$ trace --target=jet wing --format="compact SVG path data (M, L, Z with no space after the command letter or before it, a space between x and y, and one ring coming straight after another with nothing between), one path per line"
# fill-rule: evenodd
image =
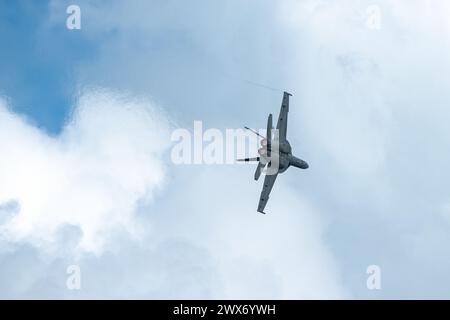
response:
M263 188L261 193L259 202L258 209L257 211L264 214L264 209L266 205L269 198L269 196L278 174L275 174L271 175L267 175L265 176Z
M289 110L289 96L291 96L292 95L284 91L281 107L279 116L276 129L278 129L279 135L279 141L281 142L286 141L287 131L288 112Z

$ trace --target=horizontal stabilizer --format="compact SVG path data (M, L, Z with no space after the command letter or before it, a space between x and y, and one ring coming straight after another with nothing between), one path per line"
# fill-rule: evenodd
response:
M259 162L254 175L254 179L257 180L258 180L261 174L262 170L265 166L265 163Z

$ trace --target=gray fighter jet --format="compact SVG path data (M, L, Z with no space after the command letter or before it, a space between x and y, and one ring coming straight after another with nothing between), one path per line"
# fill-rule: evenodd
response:
M245 128L253 132L262 138L261 143L262 147L258 150L259 156L253 158L237 159L237 161L242 161L249 162L254 161L258 163L254 177L257 181L266 166L264 183L259 202L257 211L261 213L265 214L264 209L268 201L270 193L279 173L283 173L291 166L306 170L309 166L307 162L292 155L292 149L290 144L286 138L287 132L287 126L289 107L289 97L292 95L284 91L280 112L277 123L276 130L273 130L272 121L272 114L269 114L267 124L267 137L263 137L255 131L245 126Z

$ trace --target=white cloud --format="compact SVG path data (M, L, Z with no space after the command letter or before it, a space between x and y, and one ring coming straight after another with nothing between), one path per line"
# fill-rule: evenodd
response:
M261 215L256 212L262 181L256 182L252 179L254 165L245 166L205 166L201 169L194 167L178 167L173 173L177 178L172 197L178 201L167 201L161 206L165 215L154 219L153 224L166 233L162 237L186 239L195 246L206 248L216 269L210 297L226 299L238 298L247 299L270 298L274 299L325 298L341 298L350 296L340 281L340 271L333 256L324 240L328 226L325 222L324 215L312 201L293 191L286 181L286 176L280 175L267 208L268 215ZM296 176L300 179L305 173L300 170L293 169L289 174ZM179 212L181 206L185 215Z
M190 166L173 168L167 172L169 186L152 208L142 208L138 211L148 217L142 221L143 228L152 227L151 233L144 229L142 241L132 241L121 234L112 235L99 224L106 210L112 211L111 217L128 217L130 199L108 183L108 194L103 194L98 181L103 182L105 167L96 165L113 150L119 158L124 154L115 149L116 129L106 130L112 137L106 141L94 129L107 113L97 117L95 111L75 114L75 125L69 124L61 137L54 138L78 152L70 152L70 165L95 176L79 189L95 189L81 194L80 199L86 206L95 208L98 203L89 196L96 190L100 199L119 196L95 217L87 217L83 228L91 231L92 239L85 246L113 237L115 244L95 257L83 256L78 260L83 274L83 290L79 293L70 293L64 288L65 280L57 275L67 267L60 261L47 264L37 261L39 253L22 248L13 254L4 256L8 262L4 268L24 281L20 286L9 279L0 278L6 284L5 296L32 297L146 298L335 298L350 296L340 280L340 271L325 239L327 230L323 212L314 201L304 197L285 181L290 177L280 176L268 207L270 214L266 216L255 213L262 182L255 183L252 178L254 168L249 166ZM196 1L187 7L175 2L160 6L142 1L130 6L122 2L94 8L82 0L83 30L80 35L98 44L97 58L76 66L80 84L99 84L141 92L150 90L171 110L175 109L180 121L190 126L193 119L202 119L212 126L221 125L233 126L231 118L241 125L244 120L250 125L257 125L256 116L264 118L268 112L277 112L281 96L270 92L272 101L266 100L267 92L252 88L243 99L242 95L249 87L246 81L224 78L223 71L254 79L260 75L274 84L282 77L279 70L284 70L285 54L292 54L284 44L285 37L273 23L273 8L278 5L256 6L258 0L244 5L239 1L221 4ZM139 162L131 172L122 174L113 166L106 177L139 192L142 182L140 174L133 180L133 173L145 173L148 167L142 168L140 154L135 152L129 158ZM81 234L77 228L65 227L55 231L54 238L71 252L74 240ZM49 29L43 28L40 33L45 44L49 31L58 27L64 16L60 16L62 4L54 2ZM37 266L23 271L23 262L32 260ZM124 223L115 223L133 230L133 223L125 219ZM299 170L285 174L303 177L303 173ZM123 113L112 126L121 126ZM221 12L221 19L217 19L213 12ZM61 178L54 185L64 185ZM91 154L84 162L78 159ZM53 216L45 224L53 224ZM67 263L73 264L69 253ZM54 255L45 258L53 262ZM78 118L86 119L79 124Z
M449 100L450 41L448 23L449 6L447 1L358 1L348 0L338 4L332 1L286 1L278 17L293 40L292 50L298 54L292 66L292 81L296 83L297 99L300 109L297 118L291 117L303 129L296 137L310 154L311 169L321 171L304 183L317 186L310 194L323 198L322 209L335 217L330 242L339 262L345 267L344 281L357 297L375 297L361 285L360 269L376 260L386 272L381 296L385 298L426 297L448 297L442 280L448 267L446 235L449 231L440 206L448 199L449 172L446 168L450 155L447 148L449 137ZM376 4L381 9L380 29L375 31L366 26L366 7Z
M168 144L169 126L168 121L152 103L144 98L136 98L110 91L97 89L86 92L79 97L70 119L59 136L53 138L7 109L4 101L0 103L0 148L2 152L0 159L0 204L17 204L14 214L0 226L1 236L8 241L26 241L36 245L52 243L59 228L69 224L79 227L82 233L79 248L86 251L100 252L110 236L109 232L118 229L127 231L132 236L139 236L139 226L136 222L136 211L140 201L150 200L157 188L161 187L164 181L164 167L161 157Z
M9 289L3 288L7 297L130 298L330 298L348 297L348 293L342 286L334 258L323 242L324 227L321 212L305 198L300 198L279 179L270 207L274 210L266 217L255 212L261 185L251 179L253 167L239 166L172 167L173 171L169 173L172 191L151 206L140 206L140 202L150 198L164 182L164 168L161 157L169 140L167 120L149 102L104 90L95 90L82 95L61 135L50 137L2 105L0 115L0 134L1 148L7 151L0 161L0 187L1 236L15 249L2 251L0 258L6 260L0 278ZM66 266L75 262L82 267L83 291L78 293L66 291L64 274ZM142 212L146 219L137 218ZM153 208L157 214L149 215Z

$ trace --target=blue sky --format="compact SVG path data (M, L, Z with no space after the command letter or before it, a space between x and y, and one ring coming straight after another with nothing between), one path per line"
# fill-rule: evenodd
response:
M41 127L53 134L58 133L71 106L76 89L74 69L81 62L95 57L95 45L85 38L82 33L69 32L63 28L53 28L42 31L49 15L48 3L40 2L14 1L15 2L3 1L0 4L2 13L1 26L1 37L5 44L2 49L1 56L1 67L8 76L2 77L1 82L2 92L10 98L14 109L29 116ZM61 18L61 23L66 22Z
M161 4L144 1L78 1L82 16L82 30L68 30L65 26L67 1L0 1L0 38L3 43L0 53L0 147L5 153L0 162L0 296L11 298L224 298L448 298L448 231L450 227L450 200L448 196L448 121L450 50L447 2L407 1L344 1L344 6L328 1L247 1L207 2L198 0L187 5L173 0ZM293 92L288 136L296 154L312 165L307 171L290 170L278 179L265 218L254 213L262 184L252 181L253 166L174 166L170 160L170 132L177 127L192 129L194 120L203 120L205 128L263 127L268 113L278 113L282 93L248 83L250 81ZM81 265L83 290L71 291L65 287L67 265ZM382 290L368 290L366 268L374 263L382 269ZM375 4L381 13L380 28L370 27L367 8Z

